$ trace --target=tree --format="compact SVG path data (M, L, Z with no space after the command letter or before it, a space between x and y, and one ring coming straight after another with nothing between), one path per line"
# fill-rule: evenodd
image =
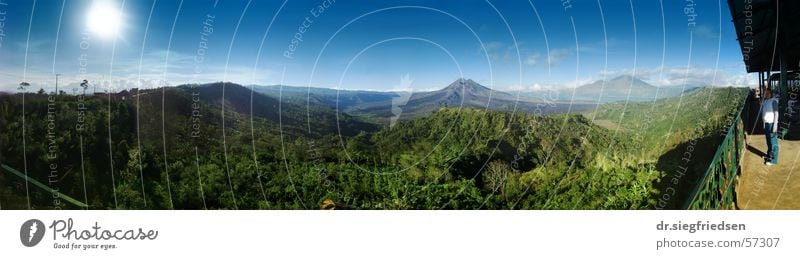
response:
M484 184L484 189L493 192L502 194L508 181L510 177L513 172L509 166L507 162L502 161L498 160L494 160L488 164L487 168L482 172L482 177Z

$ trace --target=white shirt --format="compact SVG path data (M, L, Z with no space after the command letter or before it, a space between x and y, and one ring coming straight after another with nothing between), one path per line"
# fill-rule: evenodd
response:
M762 110L762 118L765 123L776 123L778 120L779 108L778 103L778 99L773 97L764 101L761 108Z

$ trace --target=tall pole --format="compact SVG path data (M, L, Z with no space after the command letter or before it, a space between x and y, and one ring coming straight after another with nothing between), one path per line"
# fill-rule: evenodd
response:
M788 115L788 97L787 74L787 66L785 58L787 57L783 55L783 51L782 48L779 52L780 67L779 88L780 93L779 106L779 111L786 111ZM788 118L781 118L781 120L787 120L787 121L783 123L779 123L778 125L787 125L782 128L779 128L780 131L778 133L780 138L783 139L788 132Z
M55 74L56 78L55 89L55 94L58 95L59 95L58 88L58 79L61 74Z

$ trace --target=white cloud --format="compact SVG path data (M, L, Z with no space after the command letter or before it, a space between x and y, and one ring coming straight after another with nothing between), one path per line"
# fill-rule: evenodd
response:
M478 53L481 55L488 55L489 59L494 62L498 62L501 61L505 63L511 63L516 64L521 61L524 64L528 64L528 60L530 51L523 46L527 44L521 40L515 43L505 43L497 41L492 41L487 43L486 43L478 48Z
M611 79L623 75L632 76L646 81L651 80L662 77L662 73L666 71L661 67L657 67L653 68L642 68L632 69L610 70L603 70L598 73L598 79Z
M479 47L478 52L482 54L488 55L491 60L494 61L498 61L504 55L502 51L506 48L506 44L503 43L498 41L493 41L491 42L486 43Z
M757 84L756 76L743 72L734 72L718 69L694 67L671 67L665 68L657 67L655 68L637 68L636 70L628 69L609 71L602 71L598 73L599 80L604 77L607 79L622 75L627 75L634 76L656 86L676 87L687 86L751 86Z
M554 89L564 89L573 88L592 83L598 80L610 80L616 77L624 75L633 76L653 85L663 87L681 87L708 86L725 87L729 86L742 87L750 87L758 84L756 74L748 74L743 71L739 72L707 68L693 67L689 68L683 67L668 67L666 68L657 67L653 68L645 68L613 70L600 71L593 76L554 83L546 83L536 82L530 85L521 86L516 84L509 88L515 90L528 91Z
M546 87L538 83L533 83L535 84L525 85L515 84L510 86L506 89L504 89L504 90L512 92L518 92L535 91L544 90L545 88Z
M233 82L245 85L266 83L273 75L271 70L260 68L254 74L253 67L237 65L230 65L226 71L225 66L211 63L202 64L198 67L193 56L177 52L155 51L144 54L142 58L128 59L114 62L113 74L109 75L106 70L96 70L85 74L71 73L64 73L59 79L60 90L70 91L86 78L91 84L97 86L98 91L106 90L119 91L123 89L138 88L153 88L168 85L177 85L191 83L205 83L223 81ZM28 69L26 81L32 85L27 90L34 91L42 88L48 91L54 90L54 77L51 73L44 71L35 71ZM21 71L4 71L0 75L0 82L16 82L23 81ZM0 85L0 91L16 91L17 83L12 83L5 85ZM199 71L195 70L197 66Z
M564 87L571 88L576 88L580 86L592 83L598 80L599 79L591 78L590 76L590 78L574 79L563 84Z
M539 60L541 55L539 53L535 53L527 56L527 57L525 60L525 64L530 65L532 66L537 64Z
M557 48L555 49L551 49L548 56L546 61L547 65L552 66L554 67L559 65L562 61L569 57L573 55L573 50L569 48Z
M517 42L517 44L509 44L497 41L492 41L480 46L479 53L484 56L484 50L486 55L488 55L491 61L499 61L516 64L518 61L517 56L521 60L522 64L532 66L543 65L553 67L560 65L563 61L577 53L575 47L561 48L554 48L550 49L547 55L543 55L540 51L532 51L525 47L525 42ZM586 48L596 48L591 44L587 44Z
M567 81L559 83L542 83L538 82L527 85L513 85L508 88L509 90L526 92L524 91L539 91L548 90L569 89L591 83L599 79L592 77L588 77L586 78L580 78Z
M603 54L607 51L612 53L612 50L621 48L626 46L630 42L616 39L617 38L610 38L604 41L600 41L584 43L579 43L577 50L578 52L588 54Z
M717 39L719 35L718 36L718 31L714 31L711 26L707 25L699 25L695 27L694 27L692 31L694 35L700 38L712 40Z

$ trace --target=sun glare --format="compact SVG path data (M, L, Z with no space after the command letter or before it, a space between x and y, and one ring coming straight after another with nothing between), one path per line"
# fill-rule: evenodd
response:
M122 16L119 10L113 5L111 1L104 1L100 0L93 3L87 15L87 27L89 31L104 38L113 38L118 36L122 22Z

